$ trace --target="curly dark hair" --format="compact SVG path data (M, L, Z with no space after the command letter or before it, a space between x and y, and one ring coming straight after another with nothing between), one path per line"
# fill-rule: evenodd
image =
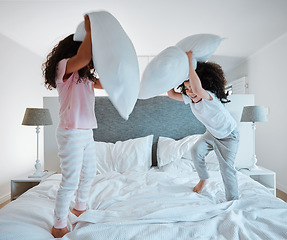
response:
M46 60L47 61L42 64L42 72L45 79L45 86L50 90L57 87L56 86L56 80L57 66L58 62L62 60L63 59L70 58L76 55L79 48L81 44L82 43L78 41L74 41L73 38L74 34L71 34L59 42L52 50L48 55ZM82 78L87 78L92 81L96 80L95 76L95 71L94 66L92 60L91 61L87 66L83 68L78 71L79 73L80 78L79 78L78 82L82 82Z
M225 92L225 86L227 82L225 78L225 75L220 65L217 64L213 62L198 62L197 65L196 72L201 82L203 89L207 90L215 94L219 100L223 103L226 103L231 101L227 99L227 95ZM182 84L178 86L182 93L186 95L186 90L183 82Z

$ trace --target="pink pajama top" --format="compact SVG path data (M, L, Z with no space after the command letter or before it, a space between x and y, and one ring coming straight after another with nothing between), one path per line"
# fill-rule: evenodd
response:
M79 83L77 83L79 76L78 72L73 72L68 79L63 79L65 72L68 59L64 59L59 62L57 67L56 82L57 89L59 96L59 101L60 105L59 116L60 119L58 127L65 129L90 129L97 128L97 122L94 111L95 103L94 87L94 83L88 79L84 79Z

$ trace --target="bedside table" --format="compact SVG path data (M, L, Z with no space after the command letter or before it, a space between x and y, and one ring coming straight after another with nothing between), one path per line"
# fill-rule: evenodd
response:
M267 169L260 166L259 165L257 169L247 170L249 169L244 169L238 170L242 173L246 175L268 188L271 193L276 197L276 173L272 171Z
M49 177L50 176L56 173L56 171L50 171L41 178L29 178L27 174L27 176L25 176L17 178L11 180L11 201L15 200L16 199L22 194L31 188L37 185L42 181L43 181Z

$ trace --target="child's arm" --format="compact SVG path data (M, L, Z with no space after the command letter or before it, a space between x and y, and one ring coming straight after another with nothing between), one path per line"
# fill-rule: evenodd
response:
M190 83L193 93L197 95L200 98L211 100L212 100L212 98L208 92L204 89L203 90L201 82L192 64L192 51L190 51L185 53L187 54L189 61L189 79Z
M74 72L79 70L89 64L91 60L92 56L92 49L91 36L91 32L90 21L88 15L85 15L85 26L86 34L84 39L78 50L77 54L69 59L66 66L66 70L65 75L68 75Z
M174 91L174 89L172 89L167 92L169 98L179 101L183 101L183 99L182 94Z
M184 101L182 94L174 91L174 89L172 89L167 92L169 97L172 99L179 101ZM187 93L187 95L191 98L194 103L200 102L203 99L201 98L196 95L192 93Z

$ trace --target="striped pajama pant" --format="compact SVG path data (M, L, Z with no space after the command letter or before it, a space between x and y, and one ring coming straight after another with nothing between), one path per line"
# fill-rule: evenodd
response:
M92 130L73 129L69 130L57 128L56 136L59 150L58 155L60 159L62 177L59 189L57 193L55 209L54 213L55 219L54 228L63 228L67 226L67 219L69 212L70 203L75 193L76 193L75 204L75 209L81 211L86 210L86 207L92 182L96 172L95 148Z

